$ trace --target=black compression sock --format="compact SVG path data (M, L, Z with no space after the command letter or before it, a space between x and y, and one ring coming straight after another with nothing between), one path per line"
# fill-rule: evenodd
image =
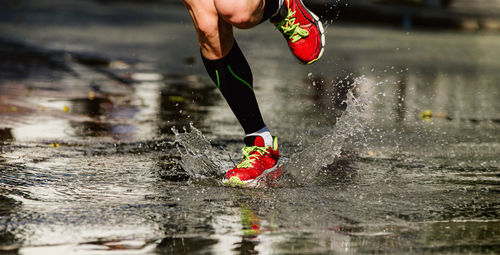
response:
M278 10L280 2L280 0L266 0L265 3L264 11L262 20L259 22L261 23L265 21L275 14Z
M253 79L251 70L243 54L235 41L229 53L221 59L215 60L209 60L202 56L203 62L208 73L219 89L243 128L246 134L252 133L257 131L265 126L253 90Z

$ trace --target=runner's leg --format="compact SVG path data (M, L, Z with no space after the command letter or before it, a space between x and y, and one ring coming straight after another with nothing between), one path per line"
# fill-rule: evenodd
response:
M279 159L278 141L276 137L272 137L262 118L253 90L253 78L250 68L233 35L233 26L240 28L250 28L279 12L283 0L183 0L192 18L198 37L203 62L209 75L219 89L243 128L246 135L244 141L246 146L242 149L243 161L227 172L223 182L232 185L238 185L250 183L267 170L271 171L276 167Z
M247 135L261 131L267 145L272 143L272 138L263 121L253 90L253 77L249 66L243 54L234 39L232 24L223 19L216 7L215 0L184 0L192 19L196 30L204 64L210 76L220 90ZM265 9L260 9L260 12L256 12L248 17L259 16L261 20ZM254 21L248 20L247 25Z

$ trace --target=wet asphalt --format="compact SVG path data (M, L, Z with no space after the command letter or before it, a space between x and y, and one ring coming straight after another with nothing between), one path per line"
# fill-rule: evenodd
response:
M280 140L284 178L256 189L239 189L219 185L220 174L239 160L242 130L203 69L190 19L182 5L174 4L101 1L3 1L0 10L0 229L0 254L355 254L364 253L417 254L495 254L499 252L500 226L499 219L500 89L498 33L410 30L391 27L328 23L325 58L310 67L297 64L280 35L268 23L247 31L236 30L237 39L253 70L256 94L267 125ZM181 131L186 135L174 136L173 127Z

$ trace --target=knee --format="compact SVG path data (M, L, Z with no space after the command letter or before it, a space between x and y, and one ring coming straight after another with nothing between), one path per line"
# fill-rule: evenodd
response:
M194 25L198 34L199 38L211 38L218 35L218 20L216 15L196 15L193 19Z
M207 20L209 19L202 21L201 22L197 24L197 29L201 36L205 38L211 38L218 35L218 25L216 20Z
M247 29L253 27L257 25L261 18L259 15L258 8L260 8L259 2L255 1L257 4L252 5L248 3L248 1L221 0L220 0L215 0L215 6L219 15L227 22L236 27L242 29Z
M197 23L197 29L199 45L203 55L210 59L218 59L223 57L230 49L232 45L234 39L231 25L221 20L209 19L204 22Z
M252 28L258 24L259 20L252 15L248 13L244 13L242 12L227 17L227 21L237 28L244 29Z

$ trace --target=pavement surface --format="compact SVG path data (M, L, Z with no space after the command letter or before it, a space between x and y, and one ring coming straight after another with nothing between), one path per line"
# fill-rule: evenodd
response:
M335 18L328 19L327 44L324 57L311 67L297 64L281 35L268 23L249 30L235 30L236 37L253 70L256 95L267 124L280 140L282 178L266 180L256 189L238 189L221 185L221 175L241 158L242 130L203 68L191 21L180 1L170 5L160 1L109 1L24 0L1 2L0 15L0 203L0 254L303 254L496 254L500 252L499 190L500 118L499 35L491 31L431 30L334 22Z

